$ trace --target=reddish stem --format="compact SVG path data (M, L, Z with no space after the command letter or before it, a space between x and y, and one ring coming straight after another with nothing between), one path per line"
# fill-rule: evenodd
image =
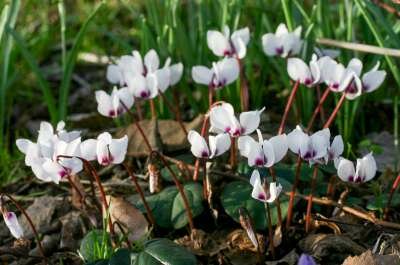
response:
M173 107L171 103L162 91L159 90L159 94L160 94L163 100L166 104L170 111L174 113L176 119L184 133L187 137L188 133L187 130L183 123L181 119L181 117L179 113L179 108L177 108Z
M346 93L343 93L339 100L339 101L336 106L329 118L328 120L323 127L324 128L329 128L331 124L334 120L337 114L344 102L346 98Z
M306 221L305 228L307 234L310 230L311 220L312 200L314 191L315 191L318 173L318 166L314 164L314 168L312 177L311 188L310 193L308 199L306 217Z
M278 134L282 134L284 129L288 114L295 99L296 93L298 89L300 82L298 81L300 80L296 81L293 87L287 102L285 109L278 132Z
M330 93L331 89L330 91L329 86L324 92L321 98L320 99L318 104L314 111L312 116L308 124L306 131L308 132L310 131L315 120L319 112L323 110L322 109L324 103L326 99Z
M194 229L194 225L192 213L187 197L184 191L184 189L182 185L179 181L175 173L171 168L167 162L162 154L157 151L152 151L150 155L150 158L155 155L159 158L163 164L167 169L172 177L175 184L176 185L181 196L184 204L188 219L189 223L190 230L193 231Z
M236 58L239 65L240 73L240 92L241 106L242 112L244 111L248 111L249 107L249 94L247 81L245 76L244 67L244 66L241 60L237 57Z
M0 199L4 196L8 198L18 209L25 217L26 218L33 233L37 242L40 253L44 260L45 264L48 264L46 256L38 233L30 217L23 207L10 195L6 193L3 193L0 197Z
M157 117L157 111L156 111L154 99L151 99L149 100L151 113L152 119L156 119Z
M80 197L80 201L81 203L85 203L85 199L84 199L85 197L77 186L73 181L70 175L68 173L67 178L72 188L77 192Z
M123 165L125 169L128 173L131 179L135 186L136 190L138 193L141 199L146 210L147 215L149 220L153 227L154 225L155 227L155 220L151 210L148 204L144 195L144 193L138 182L136 175L133 173L126 163L123 164Z
M400 183L400 175L398 175L392 185L389 195L388 202L387 200L387 205L385 209L384 219L386 220L388 217L389 212L391 204L393 197L394 194L398 187Z
M209 117L207 112L204 116L201 132L201 136L205 138L206 138L207 131L208 125L208 119ZM198 179L200 166L201 162L199 158L197 158L195 164L195 169L193 175L193 181L197 181Z
M288 209L286 223L286 228L288 229L290 227L293 214L293 208L296 190L297 186L298 186L301 166L302 161L300 156L298 156L297 160L295 176L294 183L293 183L291 192L290 192Z
M209 109L211 109L211 107L213 104L213 100L215 92L213 87L214 86L210 85L208 87L208 97L209 105Z
M140 104L141 102L142 101L138 101L135 105L137 116L138 114L137 120L134 116L134 119L139 121L143 120L143 112ZM125 108L127 107L123 104L123 105Z

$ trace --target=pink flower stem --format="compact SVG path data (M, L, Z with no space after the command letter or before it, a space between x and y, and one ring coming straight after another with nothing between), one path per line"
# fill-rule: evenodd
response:
M312 201L314 191L315 191L318 173L318 166L316 165L314 165L313 173L312 178L310 194L309 193L308 199L306 215L306 219L305 228L307 234L310 230L311 220Z
M18 209L25 217L26 218L33 233L37 242L39 250L43 259L45 264L48 264L48 262L38 233L32 220L28 214L22 206L10 195L6 193L2 193L0 197L0 201L2 201L3 196L7 197Z
M130 177L135 186L136 190L138 193L142 201L147 213L148 218L153 227L155 226L155 220L151 210L147 202L142 189L139 184L136 176L128 166L125 162L123 165L125 169Z
M326 99L330 93L331 89L330 91L329 86L324 92L320 99L318 104L314 111L312 116L308 124L306 131L309 132L311 129L317 116L322 110L323 105Z
M329 128L332 123L334 120L337 114L344 102L346 98L346 93L343 93L339 100L339 101L327 121L324 125L323 128Z
M72 188L73 189L77 192L80 198L80 202L85 204L85 196L80 190L74 182L69 174L68 173L67 178Z
M288 115L288 114L295 99L296 94L298 90L300 82L299 81L296 81L293 87L287 102L283 116L279 127L278 134L282 134L284 130L285 125Z

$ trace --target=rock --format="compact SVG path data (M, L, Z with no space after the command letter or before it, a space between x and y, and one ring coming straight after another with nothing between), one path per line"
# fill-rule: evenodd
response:
M357 256L365 251L365 249L353 241L347 236L343 235L321 234L312 234L303 239L299 242L299 246L302 250L304 252L308 253L317 259L323 261L327 263L330 262L334 264L340 264L347 256L356 254ZM336 255L332 255L333 252Z
M394 170L395 161L396 157L396 151L394 145L394 136L387 131L383 131L379 133L372 133L368 135L368 139L370 139L371 143L377 145L381 148L382 152L380 153L374 153L374 157L376 161L377 165L379 171L384 172L388 168ZM366 148L362 153L369 152Z
M267 265L279 265L283 264L292 265L296 265L299 258L299 256L296 252L294 248L292 251L291 251L287 254L281 259L277 261L268 261L264 263Z
M33 204L29 206L26 210L36 228L39 234L49 229L50 226L57 208L62 206L63 202L55 197L47 196L42 196L34 200ZM22 227L27 238L33 238L33 234L30 226L24 215L20 215L19 220Z
M109 203L109 214L113 223L118 222L122 227L124 231L128 236L130 242L141 239L147 234L148 230L148 223L146 219L141 212L141 211L134 207L132 204L121 198L106 196ZM114 227L116 233L121 233L119 226L115 224Z
M60 235L61 236L59 246L60 249L65 249L74 251L74 250L78 249L79 245L79 242L83 235L83 229L81 219L81 214L78 212L71 212L66 215L60 218L62 225L62 227Z
M399 256L395 255L384 255L372 254L371 250L369 250L365 252L358 256L350 257L346 258L342 265L391 265L400 264L400 260Z
M141 127L146 135L152 148L169 152L185 149L189 147L189 144L183 131L177 121L173 120L158 120L157 123L153 120L142 120L140 123ZM136 157L148 156L147 148L141 135L136 126L133 124L117 132L116 137L121 137L127 134L129 139L128 151L128 155ZM201 115L188 123L184 121L184 126L188 131L192 129L199 130L203 121L203 116Z

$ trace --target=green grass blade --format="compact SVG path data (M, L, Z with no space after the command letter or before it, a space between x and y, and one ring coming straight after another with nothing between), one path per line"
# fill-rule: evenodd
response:
M14 40L16 45L20 51L22 55L27 62L30 68L35 75L38 82L39 86L42 91L43 97L46 103L52 121L54 124L57 120L57 110L54 97L51 91L50 86L46 79L45 79L37 62L30 51L26 45L24 40L19 34L19 33L10 28L7 28L7 32L12 36Z
M0 43L2 42L3 34L4 36L5 27L10 10L10 4L8 3L6 3L2 10L0 18Z
M66 32L66 15L64 2L63 0L59 0L57 5L58 7L59 16L60 20L60 28L61 40L62 58L62 66L63 72L65 72L66 64L66 36L65 38Z
M90 23L99 11L105 2L101 2L93 11L86 20L80 29L75 39L72 47L67 56L66 66L63 75L60 87L59 106L59 120L65 119L67 112L68 94L74 68L76 61L77 55L79 51L80 44L82 43L84 37Z

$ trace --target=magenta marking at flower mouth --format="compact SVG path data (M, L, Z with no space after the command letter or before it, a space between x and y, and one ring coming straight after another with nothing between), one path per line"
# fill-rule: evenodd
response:
M265 163L263 158L256 158L255 163L256 166L263 166Z
M237 137L241 135L241 129L240 128L236 128L234 132L232 134L233 137Z
M311 85L313 81L311 78L307 78L304 80L304 84L307 85Z
M110 110L108 114L109 114L110 117L114 117L116 115L114 110Z
M265 201L266 200L266 196L263 194L261 193L256 197L260 200Z
M229 133L231 129L229 126L227 127L223 130L227 133Z
M280 47L275 48L275 52L279 55L282 55L284 51L284 49L282 46Z
M150 96L150 92L148 91L141 91L140 96L142 98L148 98Z
M10 220L14 218L14 216L12 212L7 212L5 217L6 217L7 220Z
M357 92L357 89L355 85L354 84L353 82L352 84L350 84L346 90L347 93L349 93L353 94Z
M339 84L335 82L335 83L332 84L331 87L333 90L337 90L339 88Z
M348 179L349 182L354 182L354 176L349 176Z
M203 158L207 158L209 155L207 151L205 150L203 150L201 154L201 155Z
M303 159L308 160L310 160L315 157L316 153L315 150L309 150L311 151L307 151L305 155L304 154Z

